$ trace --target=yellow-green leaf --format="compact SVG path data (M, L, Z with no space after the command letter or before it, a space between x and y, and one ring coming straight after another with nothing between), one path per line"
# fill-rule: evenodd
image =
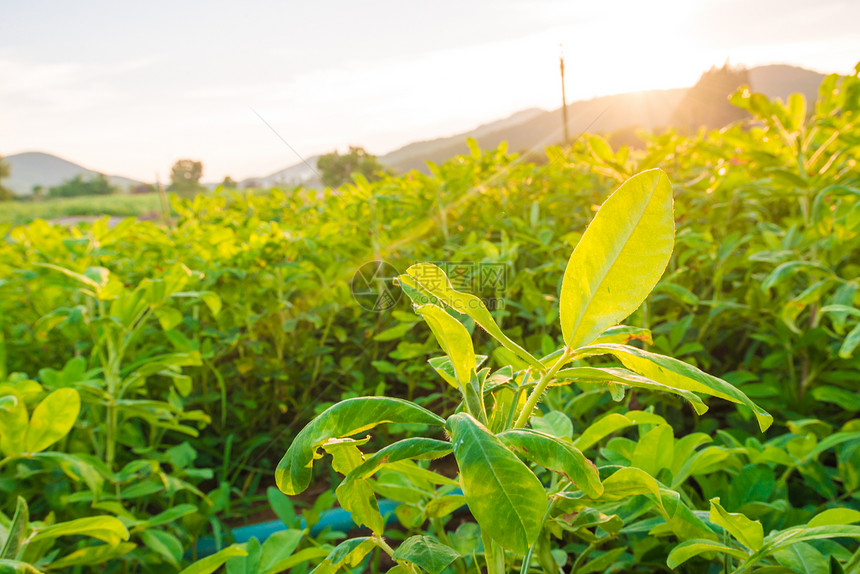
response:
M674 230L672 187L666 175L659 169L644 171L629 179L606 200L582 237L570 258L564 276L560 297L560 316L563 339L568 348L576 348L594 341L605 329L620 322L638 308L657 283L667 264L673 248Z
M762 548L763 542L763 528L761 522L751 520L741 513L728 513L719 503L720 501L719 496L711 499L710 521L722 527L727 531L737 540L742 544L751 550L756 551Z
M30 452L40 452L64 437L73 427L80 410L80 396L75 389L63 388L50 393L33 411L27 434L25 451Z

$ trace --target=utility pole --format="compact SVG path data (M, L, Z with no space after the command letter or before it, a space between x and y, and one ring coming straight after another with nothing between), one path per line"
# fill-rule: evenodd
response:
M567 110L565 91L564 70L564 60L563 45L560 44L560 69L561 79L562 101L563 132L564 137L563 144L567 145L569 141L568 127Z

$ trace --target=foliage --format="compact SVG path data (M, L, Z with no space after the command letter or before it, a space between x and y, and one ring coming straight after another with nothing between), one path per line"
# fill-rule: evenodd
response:
M48 196L58 198L77 197L99 195L109 195L117 193L117 188L111 184L104 174L99 174L89 179L84 179L82 175L77 175L61 184L50 188L48 192Z
M371 182L379 180L381 175L386 173L386 169L378 161L376 157L368 153L361 147L350 146L348 153L341 155L337 151L321 156L317 161L317 165L323 185L333 188L337 188L353 181L354 174L359 174Z
M341 484L337 494L378 529L372 501L376 495L401 502L394 511L405 532L340 541L341 535L305 532L290 556L310 557L291 569L385 568L388 552L405 567L452 572L486 563L522 565L522 555L483 541L479 524L462 520L465 503L485 525L488 511L520 516L518 505L476 503L474 474L459 492L452 459L481 460L472 444L501 454L490 466L519 477L524 500L556 501L547 518L527 509L518 528L495 536L517 552L536 535L531 570L622 571L752 571L779 568L822 570L821 554L832 571L857 569L851 511L859 511L860 430L857 419L860 248L857 116L860 79L828 76L814 106L795 96L783 103L742 89L733 99L752 119L696 136L641 133L644 149L619 148L592 134L568 148L549 148L539 166L500 150L480 151L400 177L359 178L335 191L219 192L175 200L171 225L129 219L60 226L40 221L0 228L0 415L6 422L0 465L0 548L22 497L36 526L113 516L128 530L125 552L85 571L174 572L186 567L201 536L229 550L198 568L254 572L278 546L273 542L231 544L226 525L275 499L265 494L282 445L314 441L311 435L370 404L395 422L377 426L368 442L359 426L335 429L360 434L323 442L335 461L296 473L295 484ZM594 216L631 203L610 190L658 166L672 179L674 246L666 256L666 224L640 230L623 217L609 225ZM92 209L96 202L120 210L158 209L157 195L89 199L6 204L0 217L32 218L19 209ZM373 278L370 283L394 307L374 313L349 291L363 263L388 261L408 294ZM597 268L591 254L613 254L600 229L612 236L654 239L664 249L619 249L631 266ZM92 537L62 536L40 551L37 567L102 545ZM326 490L305 513L305 525L285 520L286 529L303 531L336 497ZM580 352L575 363L560 365L540 395L533 390L566 351L556 354L562 341ZM630 307L602 300L601 282L587 280L598 272ZM775 416L772 426L761 433L753 403ZM631 312L626 321L592 344L587 340ZM318 416L329 421L300 436L296 432ZM438 357L437 333L449 338L447 357ZM451 435L471 438L457 446L442 435L445 423ZM427 297L413 314L409 297ZM443 271L452 285L426 278ZM627 281L634 269L645 280Z

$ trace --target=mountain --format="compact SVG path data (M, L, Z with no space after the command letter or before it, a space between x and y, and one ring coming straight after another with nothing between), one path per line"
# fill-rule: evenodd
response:
M50 154L39 152L26 152L3 157L3 161L10 167L10 177L3 179L3 185L18 195L31 195L33 186L40 185L46 190L78 175L88 179L98 174L98 172ZM124 189L141 183L137 181L123 177L110 175L106 177L111 183Z
M426 171L425 162L441 163L455 155L468 153L466 138L474 138L482 149L494 149L503 141L507 142L509 150L513 152L536 150L562 141L561 108L554 111L530 110L522 116L523 112L496 122L481 126L477 129L440 139L413 143L380 157L380 162L398 172L414 169ZM568 128L570 137L575 138L584 131L599 132L610 132L635 126L650 129L668 125L671 114L685 93L685 89L657 90L599 97L589 100L576 102L568 105Z

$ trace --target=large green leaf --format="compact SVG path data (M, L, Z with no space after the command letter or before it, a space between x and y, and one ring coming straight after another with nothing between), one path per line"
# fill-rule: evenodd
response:
M596 466L577 449L570 444L553 436L529 429L511 429L497 435L500 440L510 449L521 456L549 470L563 474L581 490L594 499L599 497L603 489Z
M569 380L584 383L602 383L606 384L613 383L628 386L677 394L687 400L698 414L703 414L709 409L698 396L691 392L669 386L652 380L644 376L627 369L619 368L574 367L560 370L557 374L557 380Z
M710 518L711 522L720 526L726 530L737 540L751 550L755 551L760 549L763 544L763 528L761 522L751 520L741 513L729 513L719 504L720 500L718 497L710 500L711 506Z
M719 552L728 554L742 560L748 557L748 555L737 549L725 545L715 541L700 539L694 539L683 542L672 549L667 559L667 564L670 568L674 569L689 559L706 552Z
M593 341L606 329L620 322L638 308L657 283L667 264L673 248L674 230L672 187L663 171L655 169L643 172L631 178L607 198L579 242L570 258L565 272L560 295L559 308L563 340L568 348L577 348Z
M471 318L504 347L518 356L540 371L544 370L543 365L527 351L504 334L495 321L481 299L474 295L458 291L453 288L444 270L435 265L428 263L419 263L408 268L405 274L398 276L397 280L404 287L404 291L412 297L416 290L420 297L415 303L422 304L424 297L431 302L434 298L449 306L459 313L465 314Z
M80 410L80 397L76 389L64 388L55 391L46 396L33 411L30 419L26 442L26 451L35 453L44 450L57 441L65 437L74 425Z
M581 358L594 355L611 354L620 360L625 367L650 379L678 390L705 394L747 406L752 410L762 431L766 430L773 421L773 417L754 403L740 390L723 380L703 372L693 366L673 358L648 352L631 346L611 344L602 344L583 347L577 350L577 357Z
M431 574L440 574L447 566L460 557L459 553L449 546L443 544L435 537L423 535L416 535L405 540L395 551L392 557L396 560L406 560L419 566Z
M81 535L99 539L111 545L116 545L130 537L126 527L117 518L110 516L91 516L52 525L36 530L29 540L33 542L48 539L52 539L62 536Z
M284 493L294 495L305 490L309 484L312 476L312 465L318 448L329 439L351 436L384 423L413 423L443 426L444 420L426 409L404 400L384 397L366 397L345 400L340 402L323 412L301 430L278 465L275 474L277 486Z
M546 508L547 498L542 484L526 465L483 425L466 413L451 415L446 424L446 429L452 437L454 454L460 469L460 478L468 506L483 531L503 547L521 555L525 554L538 537Z
M471 336L464 326L457 320L440 307L432 304L415 307L416 312L424 317L441 348L451 359L460 388L464 389L470 382L471 374L475 369L476 359Z

